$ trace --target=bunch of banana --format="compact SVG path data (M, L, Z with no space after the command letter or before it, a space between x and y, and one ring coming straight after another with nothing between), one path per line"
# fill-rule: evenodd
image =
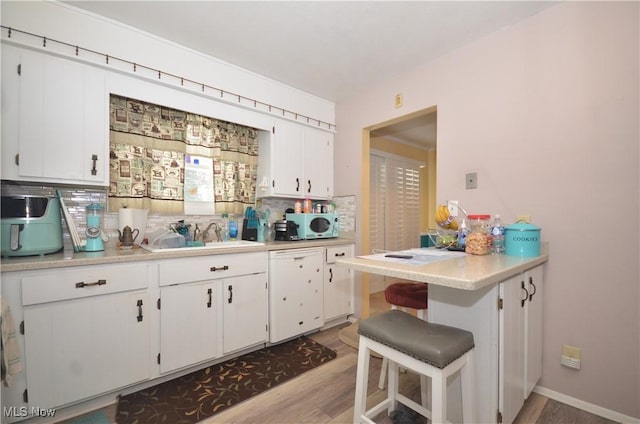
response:
M435 218L438 225L443 228L452 230L456 231L458 228L458 224L455 218L451 214L447 206L445 205L439 205L436 211Z

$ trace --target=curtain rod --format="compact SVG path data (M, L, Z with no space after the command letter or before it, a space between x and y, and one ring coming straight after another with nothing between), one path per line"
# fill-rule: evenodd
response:
M0 25L1 30L6 30L6 37L11 40L13 33L18 33L42 40L42 44L41 48L46 49L51 42L66 47L71 47L74 51L75 56L80 57L80 53L84 52L99 56L103 58L104 62L103 66L113 65L113 61L118 62L131 66L133 73L138 73L139 70L149 71L156 75L158 80L168 81L166 79L173 79L184 88L186 83L198 88L202 93L207 94L205 90L212 91L219 94L215 97L231 102L236 102L241 105L247 107L251 107L287 118L292 119L297 122L301 122L300 119L309 125L315 124L319 128L335 131L337 125L323 121L251 98L199 82L190 79L124 59L113 56L76 45L42 36L3 25ZM91 59L84 58L86 61Z

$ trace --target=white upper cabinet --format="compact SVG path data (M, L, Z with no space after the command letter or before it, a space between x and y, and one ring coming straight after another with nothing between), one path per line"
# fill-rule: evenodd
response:
M276 121L271 137L265 137L260 140L260 156L258 168L258 197L284 197L320 199L326 199L331 197L333 193L333 133L287 121Z
M304 149L304 162L305 166L304 173L304 195L313 199L324 199L333 196L333 134L322 130L311 128L305 128Z
M3 46L3 61L7 58L8 64L3 66L2 87L12 87L3 97L3 122L10 120L18 123L3 131L2 147L3 163L2 178L13 180L105 186L109 183L108 160L108 98L105 87L105 73L100 69L50 55Z

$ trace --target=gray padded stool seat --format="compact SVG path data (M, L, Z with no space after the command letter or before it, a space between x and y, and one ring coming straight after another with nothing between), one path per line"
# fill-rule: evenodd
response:
M474 340L471 332L453 327L426 322L411 315L398 310L391 310L385 313L363 320L359 324L359 334L400 351L401 352L441 369L474 347Z
M399 310L390 311L362 320L359 325L360 342L356 383L356 396L354 408L354 423L368 422L372 424L371 418L387 408L389 413L396 409L398 401L435 422L446 422L446 403L447 377L458 371L461 371L463 396L463 422L473 422L475 413L475 405L473 393L473 355L474 341L473 334L463 329L427 322ZM367 384L370 353L371 349L389 360L389 379L388 398L366 411ZM432 379L432 410L426 409L426 405L421 405L398 393L398 365Z

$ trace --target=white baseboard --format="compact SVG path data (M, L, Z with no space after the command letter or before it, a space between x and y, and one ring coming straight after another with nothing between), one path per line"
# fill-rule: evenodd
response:
M571 406L613 421L628 424L640 424L640 419L629 416L586 402L540 386L535 386L534 392L546 397Z

